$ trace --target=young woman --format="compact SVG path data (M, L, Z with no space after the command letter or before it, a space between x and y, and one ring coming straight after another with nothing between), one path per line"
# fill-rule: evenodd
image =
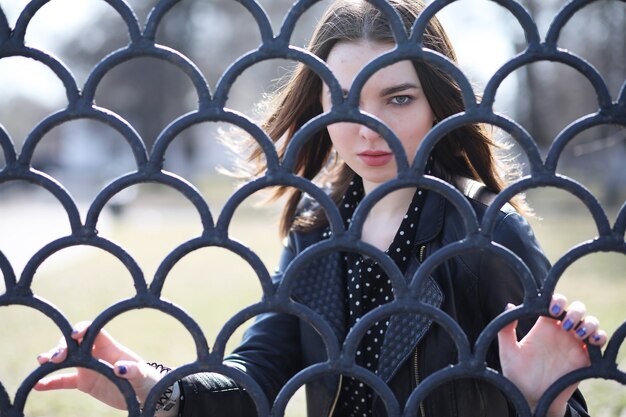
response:
M590 363L584 341L601 347L607 340L596 319L586 314L584 305L555 294L548 309L555 319L543 317L517 330L526 337L518 342L515 322L502 329L487 356L487 366L499 370L519 388L533 410L544 391L560 376ZM400 60L372 74L360 92L360 109L382 120L396 135L412 161L421 141L434 124L464 109L459 87L450 76L426 62ZM356 206L368 194L397 175L396 161L387 141L377 131L356 123L337 123L328 126L300 150L295 171L304 177L326 181L348 228ZM436 192L405 188L388 193L374 205L363 224L361 240L384 252L410 280L421 262L442 246L465 238L463 220L452 204ZM399 314L374 323L364 335L356 350L355 363L384 379L402 406L422 379L457 361L457 350L449 335L429 318L414 314ZM450 258L436 269L421 293L422 300L435 306L457 321L472 344L487 324L507 308L523 301L523 288L513 268L492 254L473 253ZM392 284L376 260L357 253L342 253L316 260L300 273L292 298L310 307L329 322L339 340L368 312L393 300ZM244 372L261 386L271 403L283 385L302 368L327 361L325 345L316 331L293 315L269 313L260 315L225 363ZM363 65L396 46L385 15L363 0L340 0L330 6L315 31L309 50L326 62L346 94ZM483 127L470 124L447 135L436 146L427 165L428 172L460 188L480 219L492 197L504 187L493 153L493 144ZM236 382L219 374L203 373L185 377L161 398L157 416L255 416L255 404ZM294 133L309 119L332 109L329 89L311 69L301 65L275 97L275 108L264 126L283 155ZM515 416L517 411L498 388L482 380L462 379L440 384L420 405L421 416ZM350 376L329 375L306 388L310 416L387 416L384 403L368 385ZM282 232L288 239L275 279L278 284L288 264L305 249L332 236L324 212L298 192L280 188L278 194L290 193L282 218ZM500 210L492 239L518 254L539 281L546 276L549 266L522 214L524 202L514 201ZM110 364L118 377L128 379L141 403L163 375L101 330L94 345L94 356ZM126 408L123 397L109 380L91 371L79 369L74 373L48 377L38 382L36 389L78 388L114 407ZM587 416L584 401L573 385L561 393L549 408L549 416ZM455 61L454 53L440 24L433 18L426 29L423 44ZM419 0L394 0L389 3L398 11L408 31L424 6ZM64 361L67 351L62 345L38 357L40 363ZM79 324L72 336L81 342L88 325ZM264 169L260 150L253 155L259 174Z

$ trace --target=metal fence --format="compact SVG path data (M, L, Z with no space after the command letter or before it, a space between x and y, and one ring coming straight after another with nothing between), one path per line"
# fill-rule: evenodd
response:
M19 277L0 247L0 268L7 291L0 295L0 306L26 306L41 312L54 322L68 342L72 328L64 314L44 299L36 297L31 289L34 275L45 260L64 248L84 245L102 249L120 260L132 276L137 295L112 306L96 317L92 329L100 329L115 317L130 310L148 307L162 311L180 321L194 338L198 360L173 371L152 392L142 415L151 415L159 392L175 379L198 371L225 370L220 364L227 340L237 326L263 311L282 311L302 317L319 331L328 347L329 361L303 370L285 385L273 405L269 403L258 386L249 380L244 382L262 415L282 415L293 393L308 380L325 373L356 372L350 357L362 332L352 332L341 346L321 317L289 298L295 272L309 260L339 250L368 251L358 238L366 209L389 188L401 186L418 186L440 193L452 202L465 218L466 236L462 241L443 247L424 262L416 277L424 277L446 258L462 251L478 248L497 252L522 275L526 292L523 307L490 322L473 348L453 320L435 309L412 299L405 281L393 279L396 297L380 314L396 311L412 311L426 314L446 329L458 343L459 363L452 369L444 369L421 383L405 406L405 415L415 415L421 400L438 384L451 378L474 377L497 383L524 417L531 414L522 396L510 382L485 367L483 356L500 327L521 316L545 314L548 300L565 269L580 258L599 251L626 254L626 204L622 207L613 226L596 197L581 184L555 172L562 150L579 133L596 125L611 124L626 126L626 86L614 101L601 75L589 63L574 54L557 48L562 27L590 0L571 0L555 17L544 40L540 39L536 24L526 10L514 0L493 0L510 11L524 30L528 47L500 68L486 86L482 100L478 103L470 82L460 70L442 58L420 48L420 36L427 20L453 1L436 1L429 5L416 24L412 35L407 35L398 20L391 18L398 46L395 51L369 65L354 84L362 85L366 74L401 58L424 58L449 71L461 85L466 111L441 122L428 133L412 166L400 157L398 178L366 198L363 209L357 211L351 229L344 230L338 210L328 196L313 183L292 173L296 154L313 132L335 121L353 121L384 130L377 122L358 111L356 90L343 101L338 98L331 113L312 120L299 131L284 158L280 159L270 139L252 120L225 107L230 88L241 72L261 61L279 58L305 63L328 80L334 79L322 62L300 48L290 46L290 38L298 19L316 1L304 0L293 4L276 35L266 14L255 0L239 0L259 25L262 41L258 48L241 57L226 70L213 92L196 64L177 51L156 44L155 35L164 16L177 4L178 0L161 0L152 10L143 29L128 3L122 0L105 0L126 23L131 42L98 62L81 90L66 66L50 54L25 46L24 37L32 18L49 0L33 0L25 7L13 29L0 9L0 59L17 56L35 59L51 69L62 82L69 102L66 108L44 119L28 136L19 155L7 131L0 127L0 144L6 164L0 172L0 183L27 181L55 196L67 213L72 234L45 244L28 262ZM579 199L591 212L599 237L574 247L553 265L541 290L535 287L529 271L512 253L493 244L490 237L499 208L518 193L541 186L559 187ZM328 214L334 236L295 260L283 285L275 289L265 266L254 252L231 239L228 230L234 212L245 199L258 190L275 185L295 186L317 199ZM515 182L499 194L480 223L462 195L452 187L423 174L427 156L442 135L468 122L483 122L503 128L521 147L529 160L530 175ZM125 250L98 234L97 225L105 205L116 195L132 185L150 182L173 188L191 202L199 214L203 228L201 235L180 245L164 258L149 286L137 262ZM492 111L495 95L503 80L516 69L535 61L555 61L570 66L587 78L597 93L598 110L567 126L555 139L544 162L532 137L516 122ZM169 271L186 255L200 247L222 247L242 257L257 273L263 292L263 300L239 312L226 323L211 350L199 325L184 311L159 298ZM252 135L262 147L268 166L266 173L234 192L216 220L202 195L190 182L163 169L164 156L181 131L206 121L233 123ZM58 180L33 168L30 161L43 136L56 126L77 119L93 119L107 124L123 136L132 150L137 169L111 182L93 199L83 223L76 203ZM153 57L176 65L192 82L199 98L197 110L176 119L162 131L150 153L130 123L113 112L94 105L94 95L103 77L118 65L138 57ZM141 414L130 385L115 377L111 369L89 356L95 333L91 331L82 346L69 342L69 357L64 363L40 366L23 380L13 402L0 382L0 415L7 417L23 416L26 400L36 380L56 370L71 367L91 368L114 381L127 399L130 415ZM617 355L626 334L626 322L612 335L605 351L590 347L592 365L561 378L545 394L536 412L542 416L555 395L573 382L590 378L602 378L626 385L626 374L617 368ZM402 408L380 378L360 372L385 401L390 415L399 415ZM404 153L394 134L387 135L394 151ZM371 0L383 10L388 6L383 0ZM332 83L334 96L339 97L337 86Z

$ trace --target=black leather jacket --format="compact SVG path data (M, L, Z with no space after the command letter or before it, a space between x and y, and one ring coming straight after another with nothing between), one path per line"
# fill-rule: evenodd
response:
M438 307L458 322L472 345L486 324L503 311L508 302L519 304L523 298L523 289L514 271L501 259L488 252L472 252L448 259L434 271L421 295L422 300ZM325 345L321 337L311 326L291 315L276 313L268 313L259 316L247 331L241 344L224 362L242 370L262 388L271 403L285 383L296 373L305 367L327 361ZM389 385L402 407L419 382L434 372L457 362L456 346L442 327L418 315L404 314L391 316L379 362L379 375ZM346 335L344 274L340 254L334 253L317 259L302 269L292 294L293 299L310 307L331 325L340 342ZM476 379L460 379L448 382L431 392L420 407L420 412L430 417L464 416L491 417L516 416L515 411L495 385ZM186 377L182 381L184 403L181 412L182 417L256 416L256 409L250 397L232 380L217 374L203 373ZM422 261L441 246L464 239L465 235L463 219L452 205L438 194L431 192L427 196L416 235L414 257L410 261L406 275L409 279ZM527 222L509 206L500 211L492 240L515 252L528 266L537 280L543 279L550 267ZM306 388L308 416L325 417L331 415L340 385L340 376L329 375L309 383ZM318 230L305 233L291 233L274 280L279 283L288 264L306 248L322 240L322 232ZM475 183L465 181L464 190L480 221L487 207L485 200L494 197ZM584 401L578 390L569 402L568 416L587 416ZM494 369L500 369L497 347L495 341L487 356L487 364ZM374 399L374 416L387 416L383 401ZM526 332L532 323L521 324L521 333Z

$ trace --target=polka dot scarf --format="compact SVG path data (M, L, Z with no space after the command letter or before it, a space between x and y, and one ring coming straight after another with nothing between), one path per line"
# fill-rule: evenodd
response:
M354 326L367 313L373 309L392 300L393 296L391 281L377 263L356 253L345 253L344 260L346 269L347 301L347 319L349 327ZM425 191L417 190L396 234L391 244L385 253L393 260L402 272L406 270L412 247L414 238L425 196ZM334 417L372 417L372 407L373 390L362 382L350 377L344 377L341 391ZM356 364L376 373L381 349L389 320L374 323L365 334L356 352ZM343 198L340 209L347 228L354 211L364 195L362 180L356 176Z

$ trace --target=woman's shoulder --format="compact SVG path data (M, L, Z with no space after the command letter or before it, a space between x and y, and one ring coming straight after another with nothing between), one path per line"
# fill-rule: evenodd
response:
M526 263L537 278L543 277L549 267L549 263L533 231L532 227L525 217L521 214L510 204L505 204L496 214L490 236L492 242L496 243L512 251ZM481 223L489 206L498 195L489 190L483 184L469 179L455 184L470 202L477 216L477 221ZM488 266L493 267L502 273L502 264L500 256L494 256L493 251L478 258L468 262L478 267L477 271ZM451 211L457 213L450 216L459 222L463 221L462 216L455 210ZM456 236L457 241L466 236ZM451 226L444 228L450 231Z
M294 252L294 254L300 253L308 247L324 239L328 238L325 227L309 227L311 228L299 229L291 229L288 234L283 240L283 246L288 249Z
M498 211L495 217L495 223L493 229L492 240L503 245L508 247L514 243L535 242L535 237L531 227L526 218L521 214L510 204L506 202ZM484 216L487 210L497 197L497 194L490 190L481 182L465 177L454 177L453 184L469 201L473 208L479 223L483 221ZM456 216L460 217L458 211Z
M470 178L459 176L455 176L452 181L453 185L467 198L477 206L482 206L481 215L493 203L497 196L497 194L489 189L485 184L476 180ZM508 214L516 211L512 205L507 202L500 210L503 214Z

